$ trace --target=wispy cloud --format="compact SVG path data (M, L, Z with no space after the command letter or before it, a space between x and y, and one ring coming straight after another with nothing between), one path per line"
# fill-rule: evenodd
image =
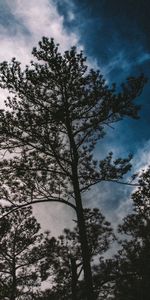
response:
M150 140L146 141L142 147L138 149L136 154L135 155L133 162L134 166L134 170L135 172L139 172L139 173L146 169L149 164L150 166Z
M8 0L9 8L10 6L11 11L18 20L23 23L30 33L30 38L37 41L44 35L46 36L53 37L57 40L56 41L61 43L61 47L64 49L71 46L73 44L77 44L78 40L76 34L72 33L68 34L64 28L63 23L64 21L63 16L59 15L56 7L53 1L43 0L33 0L29 1L23 0L13 0L15 1Z
M132 51L132 50L129 46L128 50L126 49L120 49L116 50L117 53L113 56L111 58L106 64L101 66L102 70L106 77L106 78L110 78L112 81L112 74L115 74L116 80L119 76L121 80L126 77L132 74L133 70L138 68L140 71L140 67L142 71L142 65L145 63L150 63L150 52L147 52L146 49L144 49L139 46L139 49L136 49L136 51ZM137 53L136 54L135 57L133 57L133 52Z
M7 8L9 12L13 17L11 27L15 29L12 36L10 27L7 27L7 20L0 25L0 36L1 40L0 55L0 60L8 60L15 56L19 60L20 60L25 64L29 62L31 58L31 51L33 46L35 46L42 36L54 37L57 43L60 43L61 51L69 47L78 43L78 38L77 34L73 33L68 33L64 27L64 17L58 13L56 6L52 0L32 0L28 1L24 0L6 0ZM16 20L16 22L13 21Z

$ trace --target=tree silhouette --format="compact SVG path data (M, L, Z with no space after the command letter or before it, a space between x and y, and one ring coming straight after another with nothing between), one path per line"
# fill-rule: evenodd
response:
M53 290L56 294L58 299L62 300L77 299L85 299L86 295L85 294L83 283L83 268L81 246L78 225L71 230L69 229L64 229L63 234L57 238L57 248L55 249L56 253L54 275L54 283ZM90 253L90 259L93 264L95 259L98 260L109 248L111 244L115 238L114 234L109 222L107 222L105 218L102 214L99 209L96 208L92 209L84 209L84 215ZM45 260L46 265L43 264L43 268L45 271L50 264L51 266L51 255L49 261L49 255L51 246L50 244L51 240L49 239L45 245L45 249L47 249L47 260ZM49 273L46 275L49 276Z
M132 194L133 206L133 212L123 219L123 224L119 226L119 231L122 235L122 240L119 240L120 248L117 254L111 259L105 261L101 261L100 265L95 268L95 274L97 282L97 285L103 282L106 283L106 290L108 298L104 296L104 299L110 299L123 300L127 299L132 300L148 300L150 296L150 287L149 283L150 273L150 168L146 169L148 170L142 172L139 179L139 188Z
M33 216L32 213L31 207L18 210L10 214L6 217L0 220L0 284L1 288L0 293L0 299L4 300L5 299L15 300L16 299L22 300L29 299L34 299L34 296L38 287L41 283L41 262L44 258L44 238L43 234L39 234L40 225ZM6 207L1 209L2 211L6 211L10 208ZM51 242L51 252L55 253L54 252Z
M19 63L13 58L11 63L3 62L0 68L0 87L9 90L10 95L5 103L9 110L1 111L1 150L7 150L12 153L13 158L3 161L1 165L2 179L2 197L14 203L19 199L24 203L43 201L58 201L75 208L78 222L82 254L86 291L88 300L94 299L89 249L87 239L81 194L86 191L93 185L103 180L119 181L130 168L130 157L113 161L111 152L104 160L99 162L95 161L92 154L97 141L104 137L105 129L113 123L120 121L125 117L137 118L138 107L133 100L140 95L146 80L142 75L137 78L129 77L118 94L115 90L115 85L109 88L99 71L89 70L85 63L86 59L81 52L77 53L75 46L61 55L58 50L58 45L55 45L54 41L44 37L39 43L39 48L33 48L33 55L39 62L34 61L22 71ZM9 191L4 187L9 186Z
M121 244L122 248L119 252L119 272L120 278L118 278L116 288L115 295L120 299L125 299L125 294L127 299L148 300L150 293L149 279L150 275L150 168L149 168L141 173L139 181L139 186L138 190L133 193L132 197L134 208L133 213L127 216L124 220L123 224L119 228L119 232L128 236L128 239L122 241Z

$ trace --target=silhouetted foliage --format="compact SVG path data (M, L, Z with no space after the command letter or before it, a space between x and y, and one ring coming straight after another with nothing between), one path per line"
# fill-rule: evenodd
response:
M53 292L55 292L58 300L81 299L85 299L85 293L83 283L83 267L81 247L78 225L72 230L68 229L64 229L63 234L58 237L57 242L57 248L55 248L56 253L55 258L54 281ZM95 208L96 209L85 209L84 214L89 246L90 254L90 259L93 264L95 260L97 260L108 250L115 238L114 234L109 222L107 222L105 218L101 213L99 209ZM43 265L44 271L51 263L51 255L49 258L49 247L51 250L51 240L49 240L45 248L47 248L47 258L46 265ZM47 273L48 277L50 275Z
M127 299L132 300L148 300L150 296L150 287L149 283L150 273L150 168L149 168L141 173L139 181L139 188L132 194L133 206L133 212L123 219L123 224L119 226L119 233L122 234L122 240L119 240L120 248L114 258L105 261L101 261L99 266L95 266L94 275L97 286L103 283L106 290L106 294L104 298L99 299L108 299L123 300Z
M128 236L128 239L121 241L122 248L119 252L118 262L119 266L119 277L116 283L115 294L116 299L125 299L148 300L150 296L150 287L149 283L150 273L150 167L148 170L144 171L140 177L139 182L139 186L138 190L133 193L132 197L134 208L133 213L127 216L124 220L123 224L119 228L119 232Z
M36 294L38 289L40 286L42 281L41 276L41 265L45 257L45 249L44 251L45 243L45 239L43 234L39 234L40 225L32 215L32 211L30 207L19 210L17 210L6 217L0 220L0 287L1 285L0 294L0 300L8 299L13 300L18 299L20 300L33 299ZM0 209L6 213L9 209L9 207L4 207ZM55 255L54 250L51 242L51 249L48 250ZM51 238L49 242L50 245ZM49 255L50 258L50 252Z
M39 62L34 61L22 71L19 63L13 58L11 63L3 62L0 67L0 87L9 90L10 94L6 102L7 111L1 111L1 150L12 152L12 158L8 160L4 159L1 165L1 197L13 202L18 201L24 203L38 201L59 201L76 209L81 244L86 291L88 300L94 300L90 262L90 254L87 239L83 211L81 193L87 191L91 186L104 180L116 181L121 180L123 176L130 168L130 156L126 159L118 159L113 161L111 152L104 160L99 162L94 159L92 154L97 141L104 137L107 127L127 116L137 118L138 107L134 100L141 92L146 81L143 76L128 78L127 83L122 85L122 90L117 94L114 84L109 88L100 72L88 69L85 63L86 59L81 52L77 53L75 46L61 55L58 50L58 45L55 45L54 41L44 37L39 43L39 48L33 48L33 55ZM5 189L8 184L9 189Z

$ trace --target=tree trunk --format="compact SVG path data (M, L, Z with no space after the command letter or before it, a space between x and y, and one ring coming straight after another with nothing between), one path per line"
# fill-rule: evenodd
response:
M72 296L72 300L77 300L77 279L78 281L77 274L77 269L76 262L75 258L71 256L70 258L71 266L72 279L71 282Z
M95 298L93 288L92 271L91 273L90 257L89 248L87 238L85 222L81 196L78 179L77 168L73 168L72 170L73 180L74 193L75 197L77 213L77 218L78 222L79 232L81 246L83 263L84 276L85 284L85 290L86 300L95 300Z
M75 142L71 126L71 124L69 115L69 111L66 93L64 99L65 100L66 116L66 125L70 142L70 152L72 159L72 182L74 193L76 206L77 218L78 223L80 240L81 246L82 255L83 263L84 278L85 284L85 290L86 300L95 300L93 288L93 284L91 268L90 261L91 260L90 256L89 249L86 232L86 228L84 219L84 215L81 196L78 175L78 153Z
M12 275L11 273L12 277L12 284L10 296L10 300L15 300L16 298L16 259L15 252L16 236L16 231L15 234L13 242L13 250L12 265Z
M13 259L13 263L12 278L12 288L10 298L10 300L15 300L16 298L16 274L15 263L15 259Z

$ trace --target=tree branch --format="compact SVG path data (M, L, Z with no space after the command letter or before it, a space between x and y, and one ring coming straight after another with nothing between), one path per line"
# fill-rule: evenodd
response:
M16 206L18 207L14 206L16 207L12 209L0 217L0 220L8 215L13 212L17 210L25 207L28 206L39 203L52 202L57 202L65 204L69 206L75 210L76 212L76 206L73 204L65 200L61 199L45 199L41 200L36 200L31 202L25 203L21 205Z

